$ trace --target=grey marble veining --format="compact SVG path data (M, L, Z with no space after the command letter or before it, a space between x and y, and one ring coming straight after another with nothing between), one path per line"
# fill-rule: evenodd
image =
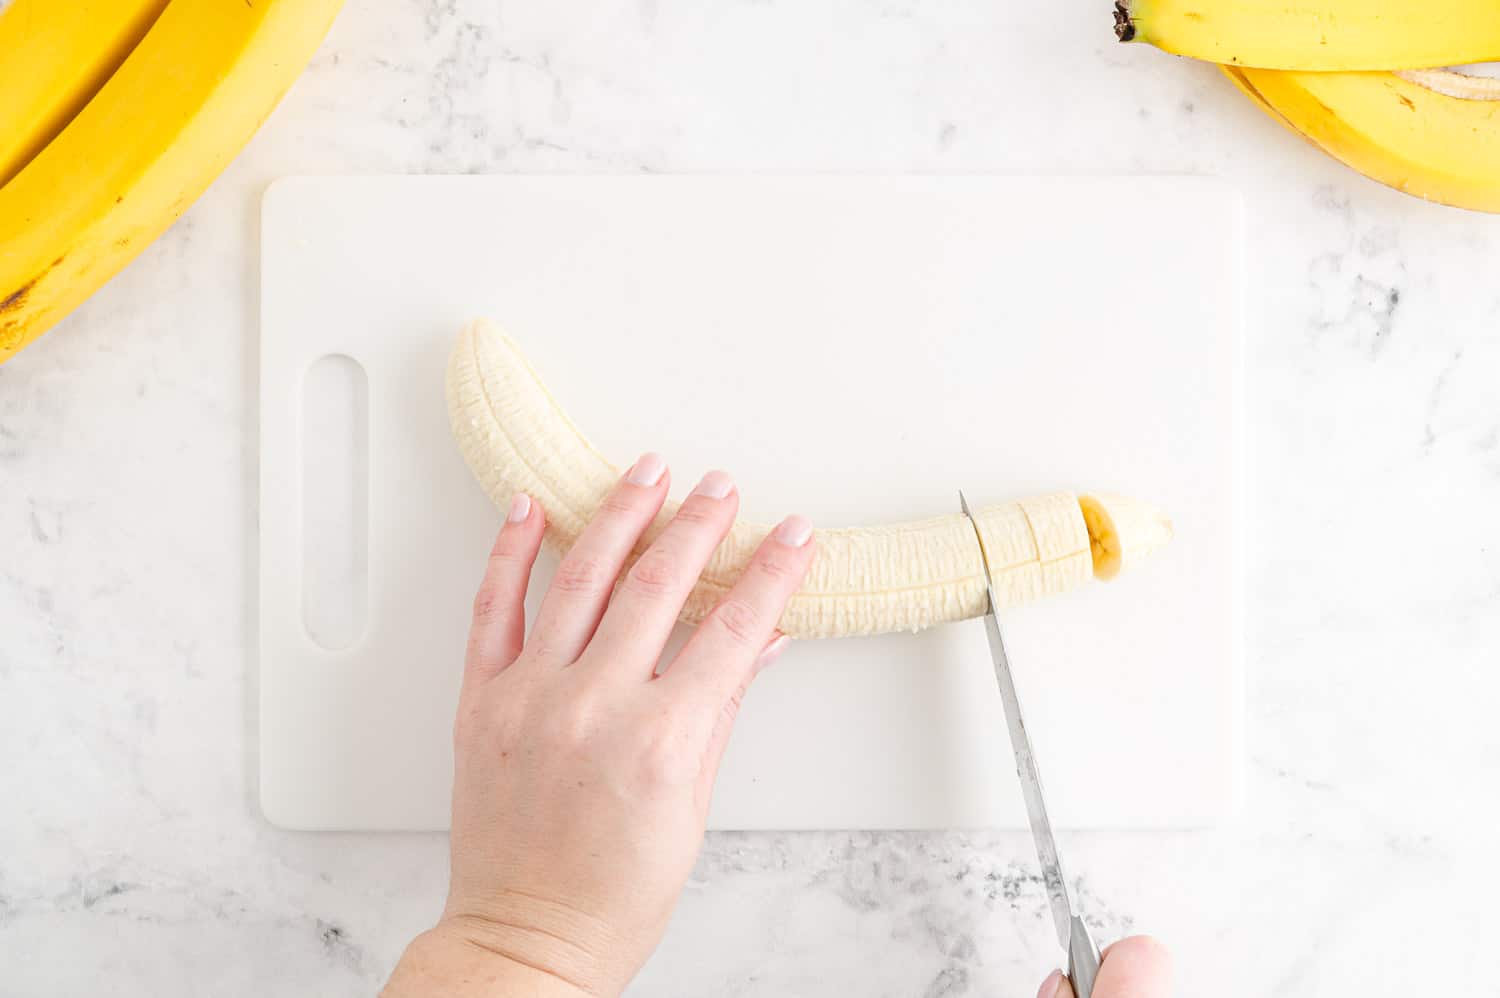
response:
M1489 994L1500 860L1492 844L1500 747L1493 706L1500 698L1500 402L1500 221L1409 200L1350 173L1267 120L1211 68L1112 42L1107 3L934 3L915 0L610 0L588 5L511 0L351 0L308 72L239 159L165 237L60 327L0 371L0 996L359 994L377 987L406 940L434 917L444 888L445 844L440 836L287 835L264 825L253 802L256 258L258 195L285 173L842 171L1195 172L1227 176L1245 189L1249 416L1249 803L1237 825L1204 834L1073 834L1065 842L1084 905L1103 936L1150 930L1177 948L1184 995ZM634 995L1029 996L1056 959L1029 842L1022 834L712 835L667 939ZM1122 308L1164 309L1185 289L1165 275Z

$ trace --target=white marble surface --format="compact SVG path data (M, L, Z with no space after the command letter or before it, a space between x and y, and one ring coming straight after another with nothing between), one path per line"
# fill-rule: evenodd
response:
M1249 802L1241 822L1220 832L1173 835L1078 834L1065 842L1102 935L1151 930L1177 947L1184 996L1492 994L1499 734L1491 716L1500 693L1500 402L1500 221L1411 201L1355 176L1274 126L1209 68L1113 44L1104 0L1019 4L996 0L601 0L592 4L509 0L351 0L312 67L247 150L181 222L71 318L0 373L0 996L354 994L373 992L408 937L433 918L445 884L442 837L297 835L270 830L258 816L252 792L257 197L271 178L298 172L966 171L1211 173L1235 180L1247 191L1251 472ZM713 836L665 943L634 995L1030 995L1054 959L1028 839L1018 834L830 834ZM1122 308L1161 308L1191 292L1166 275Z

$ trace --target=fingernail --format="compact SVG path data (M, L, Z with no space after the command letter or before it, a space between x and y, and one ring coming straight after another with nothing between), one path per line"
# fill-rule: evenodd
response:
M779 542L790 547L798 548L806 544L812 535L813 529L811 522L804 516L794 514L783 520L774 530L773 537Z
M733 480L726 472L715 470L704 475L691 494L714 499L724 499L733 488Z
M757 673L773 663L782 653L790 643L790 638L784 634L780 634L770 642L769 642L758 657L754 665L754 672Z
M525 521L530 514L532 503L530 498L526 493L516 492L511 499L507 520L511 523L519 523Z
M656 485L660 480L666 468L666 463L660 455L653 453L648 453L641 456L628 472L626 479L629 483L641 487L650 487Z
M1054 970L1043 982L1036 998L1056 998L1059 990L1063 975L1060 970Z

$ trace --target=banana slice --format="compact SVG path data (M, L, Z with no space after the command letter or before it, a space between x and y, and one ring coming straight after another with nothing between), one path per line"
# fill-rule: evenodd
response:
M621 473L589 444L545 389L514 343L487 320L478 320L464 328L449 360L447 395L452 430L469 467L492 500L503 510L517 490L541 503L547 517L547 542L555 551L570 547ZM832 637L916 630L983 614L986 604L980 555L970 524L959 514L881 527L818 530L817 555L806 581L787 607L779 628L793 637ZM1123 498L1059 493L980 509L975 515L1001 606L1012 605L1082 586L1091 576L1107 578L1171 538L1171 521L1147 505ZM701 621L737 578L770 528L739 521L716 552L683 611L684 621ZM638 551L651 543L677 510L671 501L647 532Z
M1173 524L1159 509L1131 498L1114 495L1085 495L1078 500L1090 540L1091 555L1094 577L1105 580L1112 579L1127 565L1132 565L1168 542L1173 536Z

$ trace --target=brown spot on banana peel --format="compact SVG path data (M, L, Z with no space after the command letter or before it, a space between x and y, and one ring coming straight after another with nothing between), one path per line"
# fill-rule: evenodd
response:
M31 293L44 278L64 262L66 253L57 257L39 274L29 280L0 300L0 336L0 363L4 363L28 338L25 331L29 327L34 325L47 310L29 315L22 315Z
M0 315L6 315L19 310L23 307L30 292L40 279L40 277L32 279L0 301Z
M0 300L0 317L6 316L19 311L23 308L31 292L46 276L63 263L66 258L66 253L57 257L39 274L33 277L18 288ZM7 331L15 324L16 320L12 319L6 326Z

